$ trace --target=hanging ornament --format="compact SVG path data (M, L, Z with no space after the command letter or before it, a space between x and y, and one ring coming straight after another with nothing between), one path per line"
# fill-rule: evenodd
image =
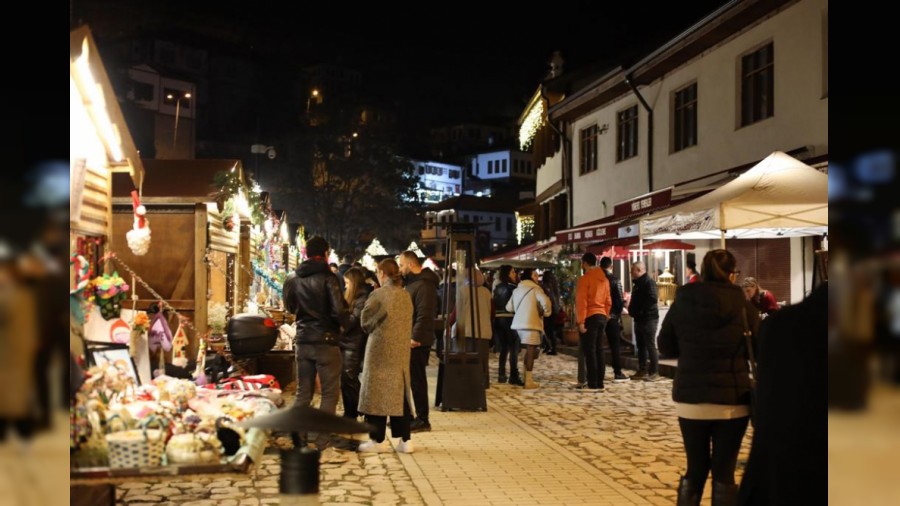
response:
M87 308L90 304L85 297L85 291L90 281L90 265L83 255L74 255L70 260L70 264L73 268L74 274L74 287L70 289L70 310L77 323L84 324L86 320Z
M144 256L149 250L151 239L151 233L149 225L149 221L146 217L146 208L140 202L138 193L135 189L131 194L133 202L134 212L134 218L133 229L126 233L126 237L128 245L132 252L138 256Z
M182 325L181 319L179 319L179 324L172 341L172 364L181 367L186 367L188 362L186 351L188 344L189 344L187 336Z
M159 352L159 369L161 375L165 370L165 351L171 350L173 338L168 324L161 308L152 318L148 335L148 345L151 352Z
M198 353L195 370L193 374L196 383L201 386L207 383L207 378L205 372L207 345L206 340L201 336L199 343Z

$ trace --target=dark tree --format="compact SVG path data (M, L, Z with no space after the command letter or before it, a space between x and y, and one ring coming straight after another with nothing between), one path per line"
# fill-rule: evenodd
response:
M296 220L303 224L308 235L321 235L329 240L334 250L340 255L347 254L359 255L375 236L390 250L400 250L419 236L422 226L422 211L416 200L415 190L418 180L411 163L395 152L390 143L360 130L355 137L353 130L331 123L321 123L296 132L289 144L290 148L289 156L293 169L283 172L273 194L278 196L277 206L285 208L291 220Z

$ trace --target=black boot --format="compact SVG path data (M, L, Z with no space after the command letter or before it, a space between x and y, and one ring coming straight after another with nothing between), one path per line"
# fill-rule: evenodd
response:
M521 378L518 371L513 371L510 375L509 380L509 384L514 385L520 386L524 386L524 382Z
M713 482L712 506L734 506L736 503L738 488L738 484L727 484L716 481Z
M679 483L677 499L677 506L699 506L701 499L705 482L698 487L690 482L687 477L682 477Z

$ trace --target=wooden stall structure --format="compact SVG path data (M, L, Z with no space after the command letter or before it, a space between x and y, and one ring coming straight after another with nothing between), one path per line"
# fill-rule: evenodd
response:
M216 173L233 170L243 181L243 169L240 160L148 160L143 161L147 176L142 191L141 201L147 209L147 217L152 227L152 245L147 255L137 257L129 250L123 233L114 235L111 241L113 251L179 313L191 319L195 332L189 332L189 356L196 356L198 342L197 334L202 335L208 331L208 305L210 301L224 303L233 308L246 297L249 281L249 241L250 219L246 206L236 205L232 215L226 215L224 205L221 212L215 200L219 189L215 184ZM132 227L133 214L130 192L134 189L129 180L116 177L113 181L113 225L122 230ZM138 308L145 310L157 299L143 287L138 285Z
M123 172L134 186L140 186L144 175L142 163L120 109L98 50L89 28L84 26L70 32L70 253L84 256L91 264L91 274L95 276L104 273L99 259L106 253L109 239L113 234L111 194L113 172ZM114 487L101 485L92 487L73 487L70 493L70 504L96 504L98 500L116 501ZM84 351L82 339L72 339L70 346L72 352L79 355ZM72 317L72 335L84 333L82 322ZM75 268L70 268L70 291L78 282Z
M85 26L70 32L70 218L70 251L86 255L93 264L95 276L103 273L98 261L102 256L114 229L112 216L111 193L113 173L122 173L132 186L140 187L144 173L143 165L125 122L89 28Z

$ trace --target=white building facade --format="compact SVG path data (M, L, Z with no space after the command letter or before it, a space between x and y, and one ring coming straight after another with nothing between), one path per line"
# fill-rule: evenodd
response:
M628 201L651 201L647 195L675 187L669 197L675 201L680 191L718 186L729 169L746 168L778 149L817 166L828 165L827 0L803 0L779 2L732 2L630 68L613 71L550 109L549 120L563 127L572 147L569 163L572 227L617 217L616 206ZM810 288L813 244L811 238L746 241L729 241L727 247L754 259L752 274L764 278L765 272L790 271L776 295L779 301L798 302ZM537 194L541 195L557 183L558 164L565 163L559 152L539 169ZM698 264L706 251L719 245L698 241L694 254Z
M460 195L462 190L462 166L439 162L412 160L416 173L419 178L419 186L417 190L417 194L421 202L428 204L437 203L452 197Z
M517 150L507 149L477 154L472 156L468 164L471 175L482 180L508 180L512 179L527 180L534 180L536 171L532 165L531 155Z

